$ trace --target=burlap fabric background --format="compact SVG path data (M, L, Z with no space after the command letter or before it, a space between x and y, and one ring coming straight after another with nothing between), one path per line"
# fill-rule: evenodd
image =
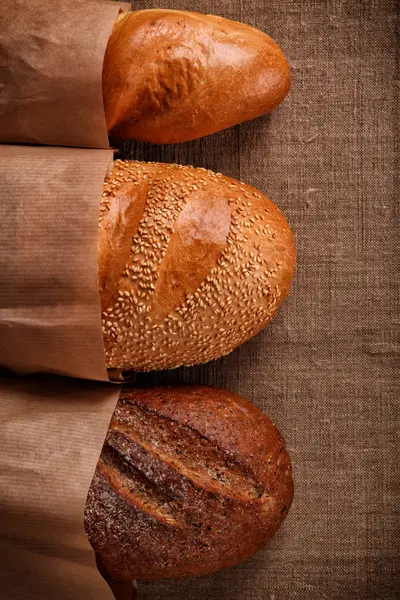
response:
M395 375L395 323L398 316L395 181L395 125L399 118L395 95L396 55L396 2L392 0L158 0L157 6L214 13L259 27L276 39L288 56L294 77L290 96L272 115L192 143L164 148L131 142L121 146L125 158L186 163L218 170L259 187L284 210L296 233L298 252L298 269L292 294L270 328L226 358L201 367L139 377L139 382L160 383L182 381L219 385L245 396L271 416L284 433L294 463L295 501L287 521L275 539L253 559L233 569L203 578L141 583L141 600L212 600L394 599L400 582L397 569L399 468L397 438L399 416ZM134 8L151 8L151 0L136 0Z

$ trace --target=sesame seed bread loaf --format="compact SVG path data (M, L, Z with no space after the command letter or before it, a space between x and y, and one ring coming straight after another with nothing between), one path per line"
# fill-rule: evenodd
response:
M109 369L145 371L171 368L205 362L225 355L265 327L288 294L295 265L295 248L292 232L284 216L277 206L253 187L207 170L178 165L117 160L104 184L99 227L99 282L106 364Z
M264 33L250 26L215 16L183 11L153 9L128 13L116 23L107 45L103 67L103 94L107 126L112 136L122 139L132 138L153 143L170 143L186 141L203 136L269 112L283 100L290 88L290 72L288 64L278 45Z
M101 571L114 579L153 579L204 574L234 565L255 553L277 530L285 518L293 498L293 484L290 460L280 433L270 420L248 401L226 390L203 386L184 386L180 387L139 389L128 387L123 390L113 416L88 495L85 511L85 528Z

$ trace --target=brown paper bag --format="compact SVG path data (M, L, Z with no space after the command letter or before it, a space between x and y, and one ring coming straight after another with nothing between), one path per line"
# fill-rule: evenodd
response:
M1 201L0 210L0 364L20 372L44 371L107 381L100 324L97 269L98 210L102 184L112 157L111 151L52 149L2 146L0 152ZM111 593L94 565L94 555L83 533L83 509L87 492L119 390L116 386L42 376L38 379L0 381L0 415L4 434L0 441L0 500L3 524L0 534L0 548L3 559L0 574L2 594L11 599L31 598L40 599L111 598ZM119 4L54 0L50 6L38 0L0 0L0 53L2 60L0 75L0 141L50 144L107 148L108 144L101 90L101 71L105 47L119 8ZM128 585L114 593L119 600L129 600L133 593Z
M0 210L0 364L19 372L53 372L78 377L107 381L102 338L97 274L98 213L103 181L112 159L112 151L12 146L2 145L0 149L0 171L2 179L2 193ZM120 389L114 385L43 376L37 379L0 381L0 416L3 434L0 440L0 499L2 519L0 550L4 558L0 570L1 588L9 599L31 598L40 599L110 598L111 593L95 567L94 556L83 532L83 508L90 483ZM131 591L125 591L119 598L130 598Z
M2 200L0 210L0 364L19 372L53 372L84 378L107 381L102 338L97 274L98 213L103 181L112 159L112 151L14 146L2 145L0 149L0 171L2 178ZM2 519L0 550L5 557L0 570L1 589L6 591L8 598L52 599L57 588L57 598L110 598L110 591L96 569L93 554L83 532L83 508L91 479L120 389L114 385L43 376L37 379L0 381L0 418L3 428L0 444L0 499ZM127 583L115 596L121 600L131 598L131 587Z
M0 81L0 143L25 143L96 148L107 148L108 142L102 96L102 67L106 45L120 7L120 3L102 2L95 0L53 0L49 3L42 0L0 0L0 54L1 58Z
M100 316L101 312L98 291L97 254L98 234L98 212L104 178L112 161L112 151L30 147L2 145L0 149L0 172L2 180L0 217L0 364L20 373L37 372L57 373L74 377L108 381L105 365Z
M101 329L97 266L98 212L103 180L112 159L112 150L90 150L12 146L0 146L0 172L2 176L2 200L0 210L0 363L19 372L44 371L107 381ZM118 387L64 379L44 380L2 382L0 389L0 416L4 429L0 445L2 523L1 546L7 561L2 564L1 575L8 598L52 598L56 587L58 598L108 598L111 594L95 568L93 553L85 538L83 530L83 508L87 492L119 391Z
M0 571L0 586L2 597L8 600L52 600L56 598L64 600L108 600L113 597L107 585L97 571L93 552L85 537L83 526L83 513L87 492L120 389L113 385L46 376L32 378L0 380L0 417L2 425L0 444L0 507L2 518L0 534L0 553L2 560Z

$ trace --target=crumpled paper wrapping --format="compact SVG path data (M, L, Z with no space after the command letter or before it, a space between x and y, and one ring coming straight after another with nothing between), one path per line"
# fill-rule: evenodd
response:
M83 528L83 512L88 490L113 410L119 394L119 388L113 385L51 376L0 379L0 416L2 427L0 442L0 507L2 524L0 530L0 554L2 558L0 572L0 586L3 598L10 600L51 600L55 598L65 600L111 600L113 596L106 583L97 571L94 554L85 536Z
M0 439L0 499L2 519L0 553L7 558L2 563L0 579L9 599L34 598L44 600L56 597L67 600L78 598L111 599L111 592L97 571L93 552L86 539L83 527L83 510L89 485L119 393L119 387L108 382L102 341L97 269L98 211L104 177L112 160L112 151L14 146L2 145L0 149L0 171L3 185L0 212L0 364L20 373L54 373L100 381L104 383L43 375L0 382L0 416L3 433Z
M0 141L79 146L101 149L54 148L0 145L0 365L15 372L0 379L0 416L3 434L0 439L0 500L2 520L0 531L0 587L6 600L43 600L112 599L112 593L96 569L94 555L83 531L83 510L88 489L120 389L108 381L104 360L97 273L98 213L103 181L112 160L106 131L101 90L101 72L104 50L120 5L113 3L53 0L50 6L38 0L0 0ZM121 600L133 596L130 584L114 593ZM94 380L89 381L36 374L42 372ZM32 375L17 378L15 373Z
M108 381L105 365L100 316L101 312L98 290L97 257L98 233L98 212L104 178L112 162L112 151L14 146L1 145L0 150L0 170L2 181L2 200L0 207L0 364L18 372L48 372L89 379Z
M102 96L102 68L105 49L121 4L94 0L53 0L49 3L42 0L0 0L0 143L24 143L95 148L107 148L108 142Z

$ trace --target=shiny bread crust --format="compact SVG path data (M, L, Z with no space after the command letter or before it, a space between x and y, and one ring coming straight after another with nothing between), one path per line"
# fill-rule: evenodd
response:
M136 139L153 143L172 143L186 141L201 137L270 112L280 103L289 91L291 82L289 65L280 48L268 35L253 27L216 16L184 11L152 9L132 12L117 22L108 42L103 67L103 95L107 127L112 137L123 139Z
M206 362L227 354L257 333L268 324L288 294L295 266L295 246L292 232L283 214L274 203L253 187L208 170L172 164L115 161L112 172L105 181L99 222L99 284L102 309L102 322L107 368L143 371L166 369Z

